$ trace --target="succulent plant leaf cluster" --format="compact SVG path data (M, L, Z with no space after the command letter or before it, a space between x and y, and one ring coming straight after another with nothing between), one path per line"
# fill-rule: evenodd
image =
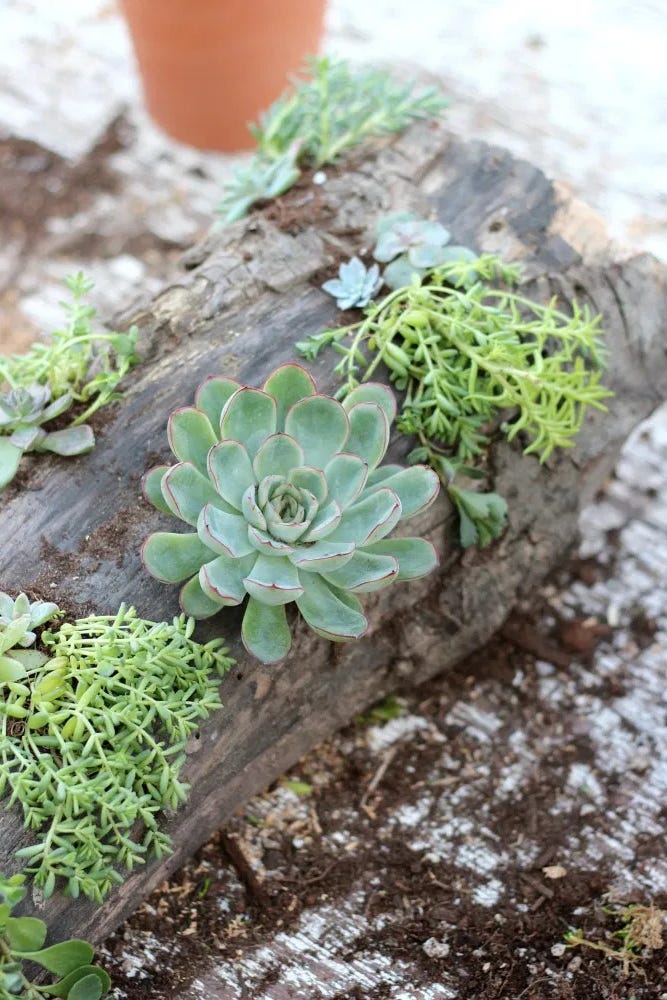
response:
M63 456L72 456L86 453L94 447L94 433L88 425L81 425L48 432L43 429L42 425L66 412L72 404L74 397L68 392L52 401L50 386L36 383L29 386L12 389L0 394L0 452L0 488L4 487L15 477L22 455L28 452L50 452Z
M477 255L467 247L449 244L450 234L439 222L426 220L412 213L394 213L380 219L377 228L377 241L373 256L377 261L386 264L382 277L383 283L393 290L410 285L415 275L421 279L428 270L459 259L475 260Z
M42 665L49 658L39 650L27 648L35 645L36 633L32 630L43 625L59 614L58 606L51 602L36 601L31 603L23 592L15 599L6 593L0 591L0 683L4 681L18 681L26 677L29 671Z
M151 856L161 857L170 851L170 837L157 826L162 811L177 808L186 798L187 787L180 778L187 742L210 712L219 707L219 679L233 664L220 637L204 645L191 639L195 621L180 616L171 623L140 619L133 608L121 607L116 615L85 617L40 634L40 661L30 664L19 677L7 672L0 677L0 797L21 808L25 826L34 832L34 842L16 852L36 884L48 898L60 883L69 896L85 895L99 903L123 879L117 867L131 870ZM34 609L33 623L44 619L48 608ZM12 620L23 627L23 615Z
M337 162L343 154L368 139L401 131L413 121L440 116L447 104L433 88L415 92L414 85L398 82L385 72L374 68L358 70L343 60L334 60L327 56L308 60L302 77L279 98L250 130L257 143L257 150L249 164L239 168L226 185L218 211L222 214L224 222L231 222L243 217L254 203L283 193L299 179L302 171Z
M355 256L348 261L341 264L339 268L338 277L323 283L322 289L336 298L338 308L343 310L355 307L359 308L368 305L381 284L379 266L375 264L367 268L359 258Z
M343 641L360 637L368 627L358 595L381 589L395 580L414 579L431 571L437 562L433 546L422 538L386 538L398 522L418 514L432 503L439 490L438 476L426 467L381 466L396 408L393 392L383 385L368 382L349 395L344 404L318 393L311 377L300 365L284 364L269 376L260 391L223 376L208 377L197 390L194 406L178 409L168 419L169 444L179 463L152 469L144 478L144 493L159 510L171 513L196 530L188 533L157 531L144 542L143 557L148 573L165 582L183 584L179 598L184 612L197 618L210 617L222 608L248 601L241 632L247 650L263 662L276 662L288 654L292 640L284 606L294 602L308 625L324 638Z
M92 429L85 422L97 409L118 398L117 385L138 359L135 350L138 334L136 327L125 333L97 333L91 325L96 312L85 300L93 284L80 273L65 279L73 301L65 306L68 320L64 329L53 332L49 341L34 343L24 355L0 356L0 491L14 479L24 454L49 452L66 457L84 454L93 448L95 441ZM74 403L83 404L82 410L62 429L47 431L45 425L66 413Z
M24 886L25 876L20 873L9 877L0 872L0 996L3 1000L19 996L25 1000L41 1000L45 996L59 997L65 1000L98 1000L107 994L111 984L108 974L99 967L91 964L94 954L94 948L85 941L74 939L44 947L49 929L43 920L30 916L13 916L12 911L25 898L27 891ZM24 963L34 963L59 978L52 982L36 984L31 979Z

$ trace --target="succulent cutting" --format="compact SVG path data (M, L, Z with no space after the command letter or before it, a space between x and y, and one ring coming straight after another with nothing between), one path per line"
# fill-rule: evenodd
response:
M367 268L358 257L354 257L348 261L341 264L339 268L338 277L323 283L322 289L336 298L338 308L344 310L355 307L359 308L368 305L381 283L378 264Z
M396 213L380 218L377 229L378 238L373 255L378 262L387 264L382 275L382 282L393 290L410 285L414 275L421 279L429 269L457 260L475 260L477 255L467 247L449 244L450 234L439 222L426 220L412 213Z
M49 658L37 649L28 649L35 643L36 634L33 630L60 614L58 606L51 602L30 602L27 596L22 593L15 599L4 592L0 592L0 682L22 680L29 670L42 665Z
M367 383L348 395L344 404L317 392L311 375L299 365L283 364L268 377L261 390L245 386L226 376L210 376L196 390L195 405L176 410L169 419L168 436L177 464L157 466L144 476L144 494L160 510L174 515L196 530L184 533L157 531L143 543L143 561L149 573L165 583L183 583L180 596L182 611L196 618L208 618L224 607L238 606L248 597L241 634L248 651L266 664L280 660L289 652L292 640L284 606L294 602L308 625L322 637L342 641L360 637L368 627L358 595L384 587L396 580L411 580L432 571L437 561L433 546L422 538L386 538L398 523L419 513L433 502L439 490L438 476L425 466L380 466L397 409L392 391L381 384Z

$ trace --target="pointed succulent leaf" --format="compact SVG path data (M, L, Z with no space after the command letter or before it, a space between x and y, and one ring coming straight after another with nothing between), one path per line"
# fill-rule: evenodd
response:
M402 537L404 538L384 539L374 543L363 550L372 554L393 556L398 562L398 580L410 580L422 577L433 571L438 566L438 559L436 551L432 544L423 538L415 537Z
M170 512L192 526L196 527L202 508L208 503L228 513L232 513L232 507L219 496L208 478L204 476L190 463L180 463L171 467L161 480L162 493Z
M259 481L270 475L287 476L289 470L304 465L305 461L303 450L296 440L292 437L283 433L278 433L268 437L262 445L254 459L253 468L255 477Z
M247 555L253 550L248 539L247 524L241 515L227 513L219 510L209 503L202 510L199 516L197 527L198 535L203 544L213 551L231 558L238 559Z
M41 422L46 422L54 419L66 411L72 404L73 399L71 392L67 392L62 395L50 403L44 410L41 415Z
M428 466L416 465L398 471L381 481L380 485L367 488L366 495L381 488L389 488L400 498L402 509L401 520L409 518L420 513L431 505L439 494L440 482L438 475Z
M264 604L276 605L289 603L302 596L303 590L296 567L286 558L274 558L259 554L251 572L243 580L245 588L249 595Z
M390 555L378 554L357 550L352 558L346 565L339 569L324 574L327 581L340 589L354 593L363 593L378 590L390 584L397 576L399 571L398 560Z
M285 423L285 430L298 441L304 451L306 463L322 470L333 456L342 450L349 432L348 418L341 404L329 397L320 395L313 395L297 403L288 411Z
M142 478L141 484L144 497L157 509L163 513L172 513L171 509L165 500L161 490L162 479L171 466L165 465L159 465L146 472Z
M364 488L368 474L368 466L359 456L344 452L336 455L328 464L325 469L329 500L336 502L342 511L356 500Z
M318 511L311 524L309 531L304 536L304 540L308 542L314 542L329 536L337 527L341 521L342 515L341 509L336 501L331 501L324 507Z
M273 537L266 532L251 525L248 529L248 537L251 544L258 552L271 556L284 556L289 555L295 551L294 546Z
M23 454L22 450L13 444L6 438L0 437L0 490L8 485L17 473L20 461Z
M308 625L324 637L336 640L343 640L357 638L367 630L368 623L356 598L328 584L321 576L300 571L300 579L305 592L296 602L300 612Z
M5 626L0 628L0 653L5 653L20 642L30 627L30 614L26 613L12 620Z
M345 446L347 451L353 454L357 454L368 466L370 470L377 466L385 454L389 441L389 425L383 409L374 403L368 402L355 404L349 411L350 433Z
M37 445L38 450L51 452L64 457L79 455L86 453L93 449L95 442L94 434L91 427L85 424L75 427L71 427L61 430L48 433Z
M222 555L201 567L199 579L204 594L214 601L218 601L220 605L229 606L236 606L243 602L246 595L243 580L245 575L250 572L258 556L253 554L241 559L233 559Z
M288 363L278 367L267 379L263 387L263 391L273 396L277 404L276 429L283 432L287 413L293 405L303 399L316 394L315 382L309 372L300 365ZM294 461L293 465L303 464Z
M194 407L183 407L171 413L168 423L168 435L170 447L178 459L182 462L191 462L205 477L207 474L207 456L210 449L217 442L218 438L206 414Z
M342 402L344 409L348 412L359 403L374 403L382 409L390 427L395 419L397 412L397 406L395 394L388 386L375 382L366 382L359 385L349 392Z
M206 619L217 613L224 606L222 601L213 599L203 591L198 576L193 576L181 589L179 596L179 603L184 615L198 619ZM201 574L205 566L200 570Z
M265 664L274 663L284 658L289 652L291 645L291 636L284 605L271 605L263 604L251 597L246 608L242 624L242 640L249 653Z
M254 482L253 467L246 449L240 442L233 440L223 440L212 448L208 456L208 471L216 490L229 506L237 511L241 511L243 495L249 484Z
M147 537L142 549L142 558L147 571L159 581L171 583L180 583L198 572L201 566L211 558L211 550L201 542L196 533L181 534L166 532L157 532Z
M276 432L277 408L275 399L263 391L242 386L230 399L223 414L220 425L221 437L225 439L233 439L243 444L252 460L265 439Z
M359 500L345 511L339 524L330 536L330 541L353 541L358 546L366 545L383 537L391 531L401 517L401 503L396 494L388 488L381 488L375 492Z
M213 428L219 431L221 415L228 401L235 392L241 388L241 384L234 379L219 375L214 375L206 378L198 387L195 394L195 406L207 416Z

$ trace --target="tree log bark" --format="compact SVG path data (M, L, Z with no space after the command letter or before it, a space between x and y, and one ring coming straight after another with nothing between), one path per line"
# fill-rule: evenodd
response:
M410 529L428 535L441 553L441 570L420 582L399 585L364 600L371 626L367 637L348 645L332 645L298 625L291 657L276 668L250 662L239 642L240 615L230 610L197 627L201 639L223 632L239 664L221 685L224 707L202 727L199 750L189 758L185 773L192 786L189 803L166 823L174 841L174 854L135 873L100 907L56 895L45 904L34 891L25 908L48 920L57 939L80 934L99 941L249 797L264 788L303 754L373 701L405 684L414 685L446 669L488 641L521 597L528 595L574 544L580 507L602 486L628 433L667 395L667 273L653 257L633 256L610 243L596 215L530 165L483 143L461 143L439 129L419 125L394 142L379 144L365 160L344 171L333 171L323 188L299 187L266 209L212 236L186 256L186 274L132 319L141 326L144 361L128 379L125 400L109 411L94 452L78 461L39 457L21 488L0 496L3 538L0 560L0 589L38 590L70 608L112 613L122 601L135 604L143 617L162 619L177 613L177 587L162 585L143 572L138 554L143 538L166 521L140 498L139 478L148 467L169 458L165 421L175 407L189 403L200 380L219 371L258 385L277 364L294 358L294 341L336 323L336 307L312 279L336 257L371 245L376 217L393 210L435 211L456 241L523 262L528 293L543 301L556 293L566 305L574 296L602 313L609 357L606 383L616 392L608 414L590 414L574 450L557 455L545 466L502 441L493 446L490 457L495 487L510 502L509 526L504 538L486 552L458 550L452 512L444 497ZM31 841L16 810L0 812L0 871L18 870L13 851ZM334 354L326 351L311 368L322 392L332 390ZM395 436L391 456L403 458L411 443Z

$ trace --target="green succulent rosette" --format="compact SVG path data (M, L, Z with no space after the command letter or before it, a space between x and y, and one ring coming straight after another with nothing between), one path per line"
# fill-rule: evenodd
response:
M260 391L223 376L210 376L197 389L194 406L177 409L169 418L168 437L178 464L157 466L143 477L144 494L159 510L175 515L196 530L188 533L157 532L146 538L141 555L148 573L166 583L183 583L179 600L185 614L201 619L248 599L241 634L247 650L264 663L278 661L288 654L292 640L284 606L294 601L304 619L319 635L339 642L362 636L369 625L357 595L381 589L395 581L416 579L432 571L438 563L433 545L422 538L387 538L398 522L421 512L435 500L439 490L438 475L426 466L379 465L387 448L397 405L390 388L367 382L350 393L342 403L317 392L311 375L299 365L285 364L273 371Z

